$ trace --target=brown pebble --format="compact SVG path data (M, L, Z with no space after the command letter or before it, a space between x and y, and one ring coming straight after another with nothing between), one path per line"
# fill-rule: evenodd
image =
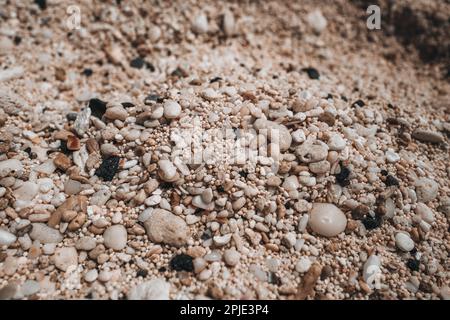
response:
M67 141L67 149L72 150L70 151L75 151L80 149L81 145L80 141L76 136L70 135L72 136L68 136Z
M310 295L313 293L315 285L320 275L322 270L322 266L316 263L314 263L308 271L303 277L301 282L299 285L297 293L295 297L295 299L300 300L304 300Z
M98 142L93 138L89 138L86 142L86 147L89 154L99 152L100 148Z
M53 160L54 163L57 168L63 171L65 171L72 165L71 161L67 156L62 153L57 153L56 157Z
M85 222L87 217L86 214L82 213L80 213L69 223L68 228L69 231L75 231L79 229Z

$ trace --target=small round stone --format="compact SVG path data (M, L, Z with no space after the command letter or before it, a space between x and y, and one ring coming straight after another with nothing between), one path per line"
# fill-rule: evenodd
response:
M401 250L407 252L408 252L414 249L414 242L410 237L409 235L403 232L400 232L396 234L395 239L396 246Z
M113 225L106 229L103 235L104 239L104 245L108 248L110 248L117 251L121 250L126 247L127 239L127 232L124 226L122 225Z
M304 273L308 271L312 264L309 258L305 257L301 257L296 264L295 269L296 271L300 273Z
M224 251L223 258L225 262L227 265L232 267L236 266L239 262L240 258L240 254L237 250L233 249L228 249Z
M347 223L347 219L343 212L333 204L325 203L314 203L310 215L309 224L312 230L320 235L328 237L332 237L337 235L345 230Z
M174 119L178 117L181 113L181 106L175 101L171 100L167 100L164 104L164 117L168 119Z

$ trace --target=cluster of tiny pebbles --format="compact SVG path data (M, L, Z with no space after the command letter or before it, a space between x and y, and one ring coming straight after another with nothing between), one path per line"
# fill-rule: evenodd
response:
M322 11L311 1L289 4L272 1L236 3L188 0L159 4L112 1L84 1L81 6L81 28L67 30L67 1L5 2L0 9L0 299L446 299L450 297L448 266L450 204L449 115L432 106L447 89L440 81L413 73L415 66L406 59L401 67L391 63L378 51L353 50L349 38L340 38L352 29L329 1ZM180 155L188 134L200 133L206 158L198 162L184 160ZM222 145L215 132L226 131L228 142ZM238 161L244 149L255 158ZM357 9L345 1L337 1L350 12Z

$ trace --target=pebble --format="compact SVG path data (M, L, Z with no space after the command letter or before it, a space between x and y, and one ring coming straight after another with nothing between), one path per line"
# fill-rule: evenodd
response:
M95 269L91 269L93 270L89 270L84 276L84 280L87 282L91 283L95 281L98 277L98 271Z
M17 237L13 234L9 232L2 229L0 229L0 246L6 245L7 246L11 245L13 243L17 240Z
M437 143L441 143L445 141L444 136L437 132L427 130L419 129L415 129L410 137L414 137L413 138L423 142Z
M86 236L77 240L77 241L75 244L76 249L81 250L88 251L93 250L96 246L96 239L91 237Z
M166 100L164 103L164 117L168 119L175 119L179 117L181 113L181 107L176 101L170 100Z
M76 249L73 247L61 247L63 248L58 248L55 250L54 259L54 263L57 268L65 272L71 266L77 266L78 264L78 257Z
M295 266L295 270L300 273L304 273L308 271L310 268L312 264L311 260L310 259L306 257L301 257L297 262Z
M428 223L430 223L430 224L434 222L434 216L433 211L425 204L420 202L416 204L415 213L417 214L424 220Z
M310 211L309 225L313 231L323 236L332 237L337 235L345 230L347 223L347 219L344 213L338 208L334 205L329 203L314 203L311 212Z
M298 189L300 185L297 176L292 175L292 176L287 177L284 181L281 187L288 191L293 191Z
M145 228L148 236L151 241L157 243L163 243L179 247L185 245L190 237L190 231L185 221L181 218L164 209L154 209L151 215L144 223Z
M21 162L19 160L15 159L7 159L9 160L0 161L0 178L5 177L15 172L19 173L23 171L23 166Z
M54 243L47 243L42 246L42 250L44 254L49 255L55 254L54 253L56 248L56 244Z
M224 246L230 242L232 235L233 234L225 234L227 235L219 236L214 236L213 239L214 244L219 247Z
M438 193L439 185L434 180L427 178L423 177L418 179L415 181L416 191L418 201L423 202L428 202L433 200L437 197Z
M195 18L192 24L192 29L194 33L200 34L207 33L208 31L208 21L206 15L202 13L199 13Z
M281 241L288 249L292 248L295 244L297 239L296 234L292 232L289 232L283 237Z
M296 149L296 153L299 158L302 162L309 163L318 162L326 159L328 155L328 146L324 143L319 140L311 142L306 141Z
M38 282L34 280L26 280L22 285L20 289L22 294L25 296L30 296L39 292L41 288L39 282Z
M78 113L76 120L74 122L73 127L76 133L81 137L85 134L89 127L89 122L91 113L91 109L88 107L82 110L82 111Z
M333 134L330 134L327 144L329 148L329 150L334 151L340 151L344 149L346 145L346 140L336 133L331 133Z
M214 89L210 88L206 88L202 93L202 97L206 100L211 101L215 100L219 98L219 95Z
M174 165L170 160L161 160L158 162L160 178L167 182L172 182L176 180L178 176L176 167Z
M90 200L90 204L92 205L101 206L105 205L108 200L109 200L111 196L111 192L109 190L105 189L100 189L91 196Z
M302 129L298 129L291 134L292 138L295 143L303 143L305 141L306 137L304 131Z
M230 36L234 35L235 31L235 21L233 13L229 10L226 10L223 15L223 25L222 23L223 30L226 36L230 37Z
M120 106L114 106L107 108L107 109L104 115L107 118L111 120L119 120L124 121L126 120L128 116L128 112L127 111L124 107Z
M127 296L128 300L169 300L170 284L163 279L154 279L137 285L130 290Z
M311 12L307 15L306 20L308 24L313 30L315 33L319 34L324 31L327 26L327 21L320 10L318 9Z
M117 171L119 166L120 158L117 156L111 156L109 157L104 159L102 163L98 169L96 169L95 174L96 175L102 178L106 181L112 181Z
M237 250L233 248L234 249L228 249L224 251L223 258L224 260L227 265L232 267L236 266L239 262L240 258L240 254Z
M414 249L414 242L410 237L409 235L403 232L398 232L395 237L395 241L396 245L399 249L403 251L408 252Z
M41 223L33 223L31 232L29 234L31 239L40 241L42 243L58 243L62 241L63 237L59 231L50 227L45 224Z
M366 283L370 285L370 278L373 278L375 271L376 273L379 269L380 271L381 264L381 260L379 256L375 255L371 255L366 261L364 264L363 269L363 278Z
M110 248L117 251L124 249L126 247L127 239L127 232L124 226L122 225L114 225L109 227L105 230L105 231L103 235L104 241L104 245L108 248Z
M386 159L388 162L393 163L398 162L400 160L400 156L395 152L391 149L388 149L385 153Z
M108 157L109 156L115 156L119 154L120 152L118 148L114 145L110 143L105 143L100 146L100 150L101 154Z
M207 265L207 263L204 258L198 257L193 260L194 273L198 274L199 273L205 269Z

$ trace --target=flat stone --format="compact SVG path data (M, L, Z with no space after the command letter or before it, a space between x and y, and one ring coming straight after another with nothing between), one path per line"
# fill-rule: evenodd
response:
M118 120L125 121L128 116L128 111L127 113L126 109L121 106L114 106L107 108L107 109L104 115L107 118L111 120Z
M42 243L58 243L62 241L63 237L59 231L50 227L45 224L41 223L33 223L31 232L29 234L31 239L40 241Z
M7 246L11 245L13 243L17 240L17 237L13 234L5 230L1 229L0 230L0 246L6 245Z
M185 245L190 236L190 231L185 221L181 218L164 209L154 209L149 218L143 223L150 241L157 243L164 243L178 247Z
M411 136L415 139L416 139L423 142L437 143L441 143L445 140L443 135L438 132L420 129L415 129L417 130L414 130Z
M39 292L41 288L39 282L38 282L34 280L26 280L22 285L20 289L22 294L25 296L29 296L35 294Z
M129 291L127 296L128 300L169 300L170 284L163 279L157 278L159 279L154 279L140 284L134 287Z
M75 245L76 249L81 250L88 251L93 250L96 246L96 239L88 236L84 236L86 237L83 237L78 240L77 241Z
M9 175L14 172L15 172L19 173L23 171L23 166L21 162L19 160L15 159L7 159L9 160L0 161L0 178L5 177Z
M111 196L111 192L109 190L105 189L100 189L91 196L90 200L90 204L92 205L101 206L105 205L108 200L109 200Z
M425 204L420 202L416 204L415 213L417 214L424 220L428 223L433 223L434 221L435 220L433 211Z
M57 268L65 272L71 266L77 266L78 264L78 257L76 249L73 247L61 247L63 248L58 248L55 250L54 259L54 263Z

